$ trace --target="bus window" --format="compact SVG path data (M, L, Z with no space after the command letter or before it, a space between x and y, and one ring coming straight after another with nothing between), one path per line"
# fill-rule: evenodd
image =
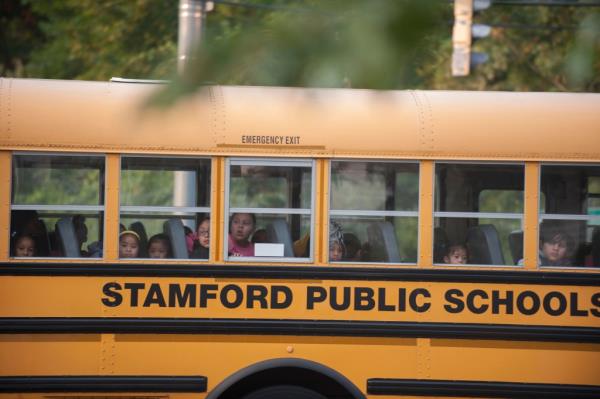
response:
M523 237L522 229L523 209L524 165L490 164L462 164L436 163L436 199L434 207L434 263L445 264L515 265L522 259Z
M416 163L355 161L331 161L330 236L330 261L388 263L416 263L417 258L418 222L418 205L419 167ZM336 253L338 245L342 248L340 257Z
M577 266L600 267L600 166L552 165L542 165L541 172L541 190L546 196L542 199L544 203L540 205L540 247L539 262L540 266Z
M208 250L201 245L210 235L210 225L202 222L210 216L210 160L198 158L164 158L137 156L126 156L121 159L120 221L121 229L119 246L120 250L120 258L145 258L208 259Z
M249 260L259 256L262 260L277 259L301 259L305 261L312 258L311 240L313 221L313 161L297 160L276 160L230 159L228 163L228 188L226 194L226 212L228 228L225 249L225 257L230 260Z
M32 256L37 257L102 257L101 246L103 231L104 195L104 156L30 154L17 154L13 156L12 171L11 216L11 256L16 257Z

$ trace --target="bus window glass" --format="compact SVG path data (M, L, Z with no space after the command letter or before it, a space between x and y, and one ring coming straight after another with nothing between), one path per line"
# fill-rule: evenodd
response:
M102 257L104 198L104 156L18 154L13 157L11 205L11 235L10 252L13 257L33 256L38 257Z
M414 163L353 161L331 161L331 191L329 237L329 262L412 263L416 263L418 242L418 195L419 179L418 164Z
M119 258L145 258L208 259L208 249L210 242L210 160L193 158L163 158L135 156L129 156L121 158L120 226Z
M313 186L313 162L300 160L288 161L271 160L231 159L228 165L227 217L229 226L226 244L226 255L229 260L248 260L259 256L263 260L288 258L292 260L299 258L306 260L312 257L310 238L312 232Z
M492 164L462 164L436 163L436 177L434 219L434 263L443 264L514 265L522 259L523 241L522 223L523 217L524 166L520 165Z
M570 267L600 267L600 166L558 165L542 165L541 172L541 190L545 195L540 206L540 243L539 262L540 266Z

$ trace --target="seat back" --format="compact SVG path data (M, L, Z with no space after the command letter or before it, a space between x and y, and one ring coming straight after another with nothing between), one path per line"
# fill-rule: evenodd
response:
M164 233L168 236L171 243L171 247L174 258L181 259L188 259L189 255L187 249L184 226L180 219L169 219L163 224Z
M596 267L600 267L600 227L595 227L592 232L591 251L591 260L592 266Z
M494 225L481 225L470 228L467 234L467 244L469 251L469 263L474 264L483 264L504 265L505 263L502 252L500 240L496 229Z
M391 263L397 263L401 262L401 259L393 225L389 221L383 222L375 222L370 224L367 228L367 233L371 251L370 258L374 260Z
M138 234L139 238L139 257L144 258L148 257L148 238L145 227L140 221L136 221L130 225L130 230Z
M82 257L81 252L74 225L71 217L62 217L56 224L56 230L61 246L63 256L68 257Z
M448 248L448 240L447 235L445 231L442 227L435 227L434 230L434 240L433 255L433 259L434 263L444 263L444 257Z
M508 240L509 246L513 260L514 264L518 264L518 263L523 257L523 230L516 230L509 233Z
M278 243L284 245L284 257L294 257L293 244L291 238L290 230L288 225L287 220L280 218L274 220L268 224L266 229L267 233L267 238L269 243Z

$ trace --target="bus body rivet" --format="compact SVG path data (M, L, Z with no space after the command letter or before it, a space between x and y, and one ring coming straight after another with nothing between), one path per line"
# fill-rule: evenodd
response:
M294 349L293 346L290 345L286 347L286 351L289 353L293 353Z

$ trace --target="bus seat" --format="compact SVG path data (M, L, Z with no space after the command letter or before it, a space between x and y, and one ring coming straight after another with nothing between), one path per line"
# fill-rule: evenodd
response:
M470 228L467 234L467 244L469 251L469 263L474 264L486 264L501 265L505 264L504 258L502 252L500 241L497 231L494 225L486 224L488 225L481 225Z
M148 245L148 238L145 227L142 222L136 221L130 225L129 229L137 233L140 239L139 248L139 252L138 257L143 258L148 257L148 253L147 249Z
M188 259L189 255L187 249L184 226L180 219L169 219L164 223L163 228L165 233L170 239L173 257L179 259Z
M56 231L60 241L63 254L63 256L68 257L82 257L81 252L74 225L71 217L62 217L56 224Z
M594 227L592 234L591 249L591 265L594 267L600 267L600 227Z
M508 237L508 241L512 257L515 265L523 258L523 230L515 230L510 233Z
M384 262L391 263L397 263L401 262L401 259L393 225L389 222L378 222L372 223L368 226L367 231L368 238L372 253L371 258Z
M434 240L433 255L433 259L434 263L444 263L444 257L448 248L448 240L447 235L445 231L442 227L435 227L434 230Z
M278 243L284 245L284 257L294 257L293 244L291 238L290 230L288 225L287 220L280 218L274 220L268 224L266 229L268 242L273 243Z

